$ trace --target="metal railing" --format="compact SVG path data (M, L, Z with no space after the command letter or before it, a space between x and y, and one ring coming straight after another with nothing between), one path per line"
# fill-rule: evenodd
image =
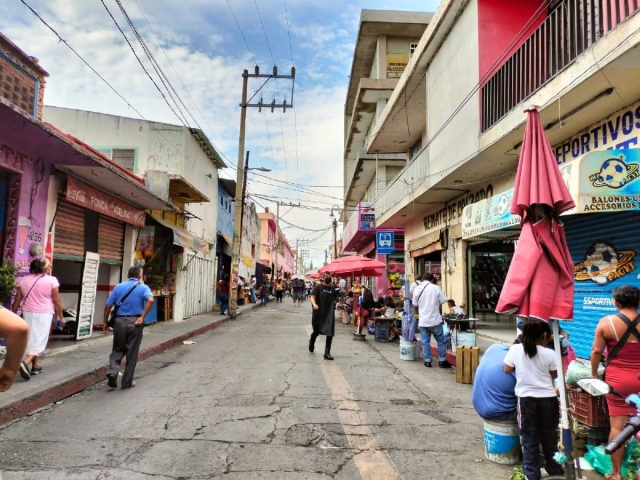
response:
M481 88L481 127L483 132L489 129L520 103L557 75L580 55L621 22L640 9L640 0L562 0L557 6L531 35L492 76Z
M426 179L428 175L427 148L425 148L409 162L387 186L374 202L376 220L384 215L399 202L404 199L411 202L413 193Z

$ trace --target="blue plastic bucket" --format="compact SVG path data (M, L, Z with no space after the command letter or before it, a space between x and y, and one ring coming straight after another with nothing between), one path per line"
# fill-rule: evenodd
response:
M484 427L485 458L496 463L504 465L512 465L517 464L520 460L521 452L519 436L519 429L516 421L496 421L484 420Z

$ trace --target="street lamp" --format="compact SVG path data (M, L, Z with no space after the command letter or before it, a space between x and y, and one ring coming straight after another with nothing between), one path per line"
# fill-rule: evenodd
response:
M334 214L334 208L338 210L338 214L340 211L340 207L335 205L331 207L330 218L334 218L332 223L333 227L334 239L334 259L338 259L337 246L337 219L335 215Z

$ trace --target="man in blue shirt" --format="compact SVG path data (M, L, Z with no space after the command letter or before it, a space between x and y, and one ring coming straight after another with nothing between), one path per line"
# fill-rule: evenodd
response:
M117 285L111 293L106 303L104 314L103 331L108 334L108 320L113 307L118 308L113 329L114 335L112 351L110 355L107 373L108 385L112 388L117 388L117 379L123 357L127 358L126 366L121 383L121 388L126 389L135 387L133 380L139 349L143 335L144 319L153 305L154 299L151 291L148 286L142 283L142 269L136 265L129 268L127 281Z
M494 344L487 349L482 358L476 371L472 392L472 404L482 419L507 421L515 419L517 414L517 398L515 394L516 377L514 373L508 375L504 373L504 361L510 346L499 344Z

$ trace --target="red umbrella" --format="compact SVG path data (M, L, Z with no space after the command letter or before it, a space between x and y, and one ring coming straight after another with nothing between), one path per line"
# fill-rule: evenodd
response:
M569 320L573 318L573 284L574 268L566 241L564 227L558 218L561 213L575 206L557 165L556 158L545 134L537 110L529 110L527 124L518 167L511 212L522 217L522 231L496 309L497 313L516 313L520 316L537 318L547 321L551 319Z
M316 269L305 273L305 277L307 277L311 279L319 279L321 276Z
M386 265L384 263L365 257L355 255L357 256L348 256L338 258L329 264L318 269L318 273L322 274L328 272L336 276L380 276L380 274L376 274L370 275L362 272L374 273L377 270L382 270L386 269Z
M520 316L537 318L545 321L554 320L573 320L574 267L566 241L564 227L558 216L575 206L558 167L555 156L542 127L537 109L528 110L527 124L518 166L511 212L521 216L522 231L496 309L497 313L516 313ZM552 321L557 368L560 373L559 383L564 450L567 458L566 467L569 478L575 478L575 473L571 448L572 441L569 426L559 335L558 321Z

